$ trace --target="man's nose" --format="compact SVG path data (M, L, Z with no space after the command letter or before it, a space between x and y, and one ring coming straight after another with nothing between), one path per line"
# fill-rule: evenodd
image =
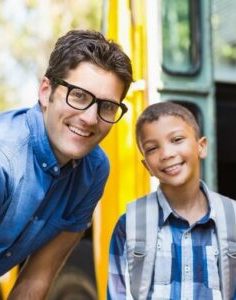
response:
M81 112L80 119L84 121L86 123L90 125L96 125L98 121L98 107L96 103L95 103L87 109L82 111Z

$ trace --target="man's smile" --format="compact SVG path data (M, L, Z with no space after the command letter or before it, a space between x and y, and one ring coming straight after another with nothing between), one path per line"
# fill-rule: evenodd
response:
M93 133L87 130L82 129L74 126L72 125L68 125L69 130L74 133L80 136L84 137L88 137L92 135Z

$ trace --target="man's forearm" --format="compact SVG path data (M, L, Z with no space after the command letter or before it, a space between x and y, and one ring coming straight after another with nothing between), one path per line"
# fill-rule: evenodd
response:
M17 282L10 294L8 298L8 300L44 300L48 294L51 284L52 283L41 280L37 280L37 281L32 278L31 280L24 280L21 282Z
M11 293L8 300L45 300L49 292L51 286L64 263L76 244L78 243L82 236L84 232L72 233L66 232L62 232L50 242L40 249L29 258L22 269Z

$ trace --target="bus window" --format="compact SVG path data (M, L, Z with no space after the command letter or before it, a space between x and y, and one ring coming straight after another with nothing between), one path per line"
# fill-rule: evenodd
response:
M163 50L163 69L168 73L175 75L193 75L200 69L200 42L199 38L200 28L200 16L199 1L193 0L166 0L162 2L162 22L163 26L162 28Z
M194 116L195 117L200 129L200 134L203 135L204 135L204 131L203 116L201 111L200 110L199 106L198 106L194 103L190 101L189 102L185 101L173 101L176 103L180 104L184 106L191 111Z

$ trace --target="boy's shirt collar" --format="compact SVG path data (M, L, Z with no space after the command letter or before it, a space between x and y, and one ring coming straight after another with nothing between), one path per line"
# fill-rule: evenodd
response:
M157 192L157 197L158 203L160 207L160 211L159 226L162 227L168 218L171 214L174 214L174 212L170 206L160 187L158 187Z
M160 187L158 187L157 192L157 197L160 208L161 208L159 222L159 226L162 227L166 222L170 215L172 214L177 218L179 218L179 216L171 207ZM212 219L215 223L216 221L216 214L213 207L212 208L211 201L209 195L209 190L207 186L204 182L205 181L200 180L200 187L203 192L205 195L208 202L208 216L209 216L208 220Z
M215 223L216 221L216 212L213 205L212 204L212 200L210 196L210 191L208 187L204 181L202 180L200 180L200 187L204 193L206 197L206 198L208 201L208 205L210 213L209 214L209 218L211 218Z

